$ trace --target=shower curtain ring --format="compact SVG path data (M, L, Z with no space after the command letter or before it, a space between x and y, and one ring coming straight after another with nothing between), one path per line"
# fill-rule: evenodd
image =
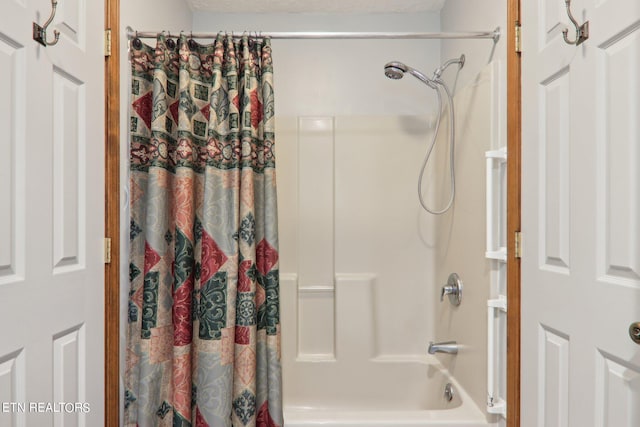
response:
M136 50L140 50L142 47L142 43L139 37L138 32L136 29L135 34L135 38L133 38L132 43L133 48Z
M171 38L172 36L170 31L167 31L166 44L167 47L172 51L174 51L176 47L176 42Z
M197 43L194 39L192 30L190 33L190 37L188 41L188 45L191 50L194 51L195 51L197 47Z

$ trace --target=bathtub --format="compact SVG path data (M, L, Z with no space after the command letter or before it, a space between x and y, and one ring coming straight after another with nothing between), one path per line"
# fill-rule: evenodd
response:
M448 373L435 357L429 357L422 361L390 359L376 359L357 364L345 363L314 363L290 375L300 375L294 385L298 389L285 388L284 427L308 427L312 426L335 427L402 427L406 426L445 427L486 427L492 425L456 381ZM450 402L443 396L446 383L452 383L454 396ZM340 388L331 386L340 383Z

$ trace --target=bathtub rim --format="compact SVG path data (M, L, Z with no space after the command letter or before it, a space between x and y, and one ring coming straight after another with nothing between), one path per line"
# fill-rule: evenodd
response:
M462 402L458 407L446 409L412 410L387 410L374 408L368 409L350 410L342 408L297 406L284 404L284 427L309 427L313 426L338 427L359 427L420 426L424 425L434 427L439 425L460 426L489 426L494 425L489 414L478 407L466 391L437 357L433 355L385 355L369 359L379 363L407 363L433 366L451 383Z

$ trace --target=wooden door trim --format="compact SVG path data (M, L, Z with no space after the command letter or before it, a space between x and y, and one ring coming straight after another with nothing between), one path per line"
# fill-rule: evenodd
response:
M120 102L119 89L120 85L119 54L119 0L105 0L105 29L111 29L111 55L105 58L105 206L105 236L111 239L111 262L105 265L105 403L105 427L118 427L120 415L119 383L120 367L119 357L120 315L119 305L120 243L120 145Z
M111 56L105 58L105 215L105 236L112 238L111 263L105 265L105 427L118 427L120 415L119 385L120 367L119 359L120 311L119 307L120 241L120 99L119 0L105 0L105 29L111 29ZM515 232L520 231L521 215L521 59L515 48L515 25L520 22L520 0L507 0L507 149L508 153L507 170L507 243L509 256L507 263L508 303L507 326L507 400L508 404L507 427L520 427L520 260L515 257Z
M521 296L520 288L521 280L521 270L520 259L515 257L515 234L521 230L521 54L516 51L516 26L521 23L520 8L520 0L508 0L507 21L507 165L507 244L509 256L507 262L507 395L507 427L520 427L520 392L521 370L520 348Z

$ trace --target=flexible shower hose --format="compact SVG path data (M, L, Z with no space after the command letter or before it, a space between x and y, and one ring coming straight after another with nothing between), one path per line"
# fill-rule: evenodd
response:
M444 213L450 209L453 203L455 196L455 175L454 156L455 134L455 128L454 109L452 96L446 84L439 78L430 80L438 86L442 87L447 94L449 110L449 126L450 124L449 141L450 189L450 194L448 202L444 208L439 210L435 210L430 208L425 201L422 194L422 186L423 176L430 157L435 146L439 131L442 115L442 96L439 89L435 87L438 99L438 114L435 128L431 142L423 162L419 176L418 183L418 193L421 206L428 212L435 215L439 215Z

